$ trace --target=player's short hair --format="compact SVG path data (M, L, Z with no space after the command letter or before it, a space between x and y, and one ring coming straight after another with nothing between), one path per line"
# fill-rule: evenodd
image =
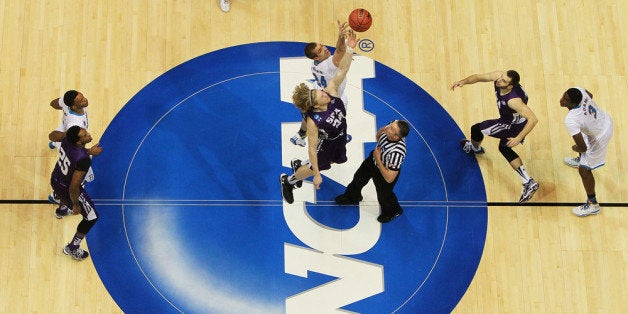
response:
M66 131L66 136L71 143L75 144L78 142L79 138L79 133L81 129L81 127L77 125L75 125L71 127Z
M582 100L583 96L582 92L578 89L576 88L569 88L566 92L570 99L571 103L575 105L579 104Z
M315 51L317 44L316 42L310 42L305 46L304 51L305 56L310 59L313 59L318 56L316 55Z
M397 120L397 125L399 129L399 133L398 136L400 136L402 138L406 137L409 133L409 125L407 121L403 120Z
M520 77L519 73L514 70L508 70L506 73L509 78L511 78L511 81L510 85L515 86L519 85L520 83Z
M74 105L74 101L78 94L79 93L75 90L69 90L64 94L63 98L63 102L64 102L66 106L71 107Z

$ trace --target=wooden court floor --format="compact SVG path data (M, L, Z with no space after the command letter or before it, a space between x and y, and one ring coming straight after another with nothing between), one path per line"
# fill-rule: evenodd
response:
M49 177L58 153L47 148L47 134L59 124L59 114L50 108L48 103L69 88L82 91L89 100L90 131L97 140L122 106L139 90L168 69L197 56L226 47L252 42L275 41L316 41L333 46L336 39L335 20L344 19L354 7L368 8L375 20L371 29L359 36L374 41L375 50L363 54L390 67L416 82L442 104L467 135L471 124L497 116L491 84L477 84L450 91L450 84L471 74L506 69L518 69L539 123L518 150L531 175L542 185L529 206L490 206L487 238L483 257L473 282L454 311L458 313L628 313L628 208L627 157L620 157L627 153L628 115L622 108L628 89L628 2L623 0L512 0L375 1L233 0L230 13L222 13L215 0L175 1L70 0L47 1L0 0L0 173L4 174L0 184L0 233L5 241L0 241L0 313L121 313L100 281L90 260L75 262L61 254L59 244L69 240L75 230L78 216L60 221L53 218L53 206L41 203L49 192ZM577 84L592 92L597 103L615 119L615 134L609 147L606 165L595 171L598 200L607 205L599 215L580 219L571 214L570 208L586 199L577 171L563 165L562 158L571 155L572 140L562 124L566 111L558 102L564 90ZM485 180L488 201L494 204L517 202L521 182L496 150L497 140L485 140L489 153L478 158Z

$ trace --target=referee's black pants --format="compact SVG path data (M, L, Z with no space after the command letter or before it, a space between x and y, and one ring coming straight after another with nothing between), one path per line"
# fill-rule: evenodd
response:
M354 175L353 179L346 189L344 194L351 200L356 200L361 199L361 189L367 184L370 179L372 179L376 188L377 198L383 214L389 215L393 215L401 210L398 200L393 190L393 189L397 182L399 174L392 183L388 183L384 178L375 164L372 150L370 154L363 162Z

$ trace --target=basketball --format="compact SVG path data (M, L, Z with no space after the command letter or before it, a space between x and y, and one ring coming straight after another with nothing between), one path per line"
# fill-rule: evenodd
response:
M372 19L370 13L366 9L358 8L351 12L348 19L349 25L354 31L358 32L362 32L367 31L370 27L372 23Z

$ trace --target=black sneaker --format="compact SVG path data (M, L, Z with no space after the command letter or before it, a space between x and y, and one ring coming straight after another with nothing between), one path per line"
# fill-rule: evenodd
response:
M291 167L293 171L293 173L296 173L297 169L301 167L302 163L302 161L298 159L293 159L291 162ZM303 180L300 180L295 183L295 184L297 188L300 188L302 185Z
M286 174L281 174L280 177L280 181L282 189L282 196L285 201L290 204L294 203L294 199L293 192L294 186L289 183L288 182L288 175Z
M345 194L340 194L342 195L338 195L335 199L335 202L340 205L358 205L361 200L362 202L363 198L361 195L358 199L353 199L348 196Z
M403 212L404 211L400 208L397 212L391 215L392 214L382 214L376 219L381 223L387 223L400 216Z

